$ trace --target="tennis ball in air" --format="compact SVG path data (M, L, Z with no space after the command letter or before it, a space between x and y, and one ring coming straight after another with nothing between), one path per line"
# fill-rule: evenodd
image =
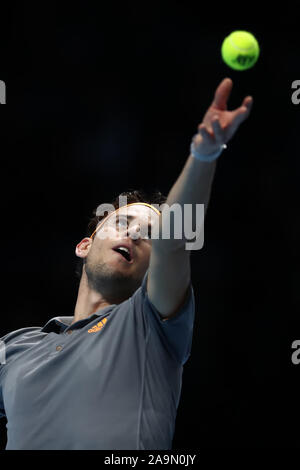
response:
M233 69L238 70L245 70L251 68L256 62L259 56L260 51L258 42L254 36L250 33L246 31L234 31L228 36L224 39L221 49L221 54L224 61L227 65Z

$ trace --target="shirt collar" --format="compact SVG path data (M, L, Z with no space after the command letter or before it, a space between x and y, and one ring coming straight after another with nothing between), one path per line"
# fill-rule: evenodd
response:
M71 324L75 316L59 316L50 319L42 328L41 331L47 333L53 332L60 333L66 330ZM82 320L80 320L72 324L72 329L78 329L89 323L91 321L101 316L105 315L117 305L113 304L103 308L92 314L88 317Z

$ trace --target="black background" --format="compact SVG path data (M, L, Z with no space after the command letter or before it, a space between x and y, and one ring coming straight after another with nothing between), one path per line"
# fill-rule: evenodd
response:
M51 4L12 3L2 10L0 79L7 83L7 105L1 107L1 183L2 210L1 253L2 281L0 337L21 327L41 326L54 316L72 314L77 294L75 245L83 238L91 211L102 202L109 202L122 191L141 188L147 191L157 188L167 195L188 157L190 141L212 99L216 86L226 75L233 79L234 85L229 104L230 110L238 106L247 94L255 98L251 116L240 128L219 160L206 222L204 248L192 255L192 277L196 301L196 314L192 353L184 369L182 393L173 445L174 449L299 447L299 367L291 363L292 341L300 339L299 316L299 223L298 218L299 140L298 136L300 107L291 102L291 83L300 78L300 42L296 12L283 11L263 16L258 10L251 20L245 8L236 19L213 8L208 14L200 4L173 2L161 4L132 2L100 4ZM252 69L242 72L232 71L222 61L219 48L225 36L237 28L253 32L261 45L260 59ZM1 448L5 448L6 434L4 418L0 424Z

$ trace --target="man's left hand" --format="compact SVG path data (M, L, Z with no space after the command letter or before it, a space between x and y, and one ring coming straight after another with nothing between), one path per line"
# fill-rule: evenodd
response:
M198 134L195 135L193 139L194 147L197 152L202 155L209 155L214 153L220 149L221 144L226 144L233 136L242 122L249 116L253 101L253 97L249 96L245 97L241 106L234 110L230 111L227 110L227 103L233 84L232 80L229 78L224 78L217 88L212 103L205 114L202 122L198 127Z

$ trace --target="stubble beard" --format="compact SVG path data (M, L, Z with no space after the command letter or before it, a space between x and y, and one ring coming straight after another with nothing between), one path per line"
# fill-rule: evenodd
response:
M88 255L84 263L88 284L91 289L101 294L105 299L105 300L111 304L118 304L128 299L134 292L140 286L141 282L131 276L121 272L117 269L111 267L105 263L101 262L97 262L90 260Z

